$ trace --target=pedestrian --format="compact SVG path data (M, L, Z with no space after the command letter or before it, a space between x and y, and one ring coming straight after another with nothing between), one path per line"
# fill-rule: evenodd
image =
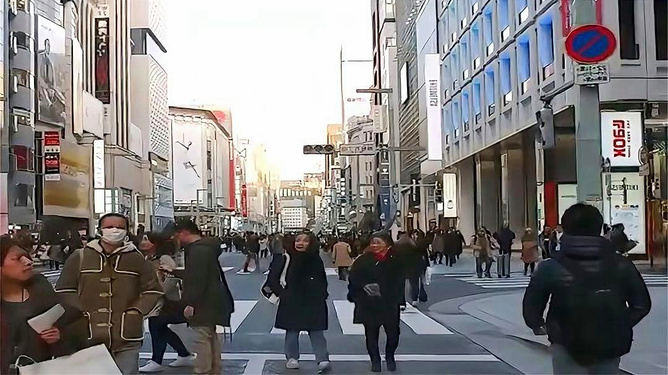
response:
M433 256L434 265L438 264L443 264L443 260L445 249L445 235L441 229L435 229L433 233L434 234L433 239L431 244L434 255Z
M264 259L264 258L268 257L269 252L268 249L269 240L265 234L262 234L259 238L259 253L260 257Z
M334 244L332 248L332 260L333 264L338 270L339 280L346 281L347 279L348 271L353 262L353 260L351 256L352 252L350 245L342 238Z
M275 323L275 327L286 331L285 336L286 369L298 369L300 356L299 337L301 331L307 331L309 335L320 373L329 370L330 366L327 344L324 333L328 328L328 312L327 301L328 295L325 268L319 253L320 244L314 234L310 232L301 232L294 237L294 241L286 250L287 255L276 258L270 269L268 277L268 283L273 293L280 298Z
M83 314L73 306L65 303L54 291L52 286L44 276L33 272L33 264L28 251L21 246L19 240L3 234L0 238L0 300L0 374L8 374L20 356L26 356L36 362L41 362L59 356L70 354L79 349L76 332L68 336L65 331L74 327L73 323L83 320ZM38 333L28 324L28 320L49 310L59 303L66 311L50 328Z
M428 252L423 248L419 248L409 235L404 233L398 242L394 245L395 254L399 257L404 268L404 273L406 281L405 292L406 298L412 306L416 307L421 302L426 302L428 298L424 285L425 281L425 276L426 270L430 263Z
M244 239L242 235L238 233L235 233L232 239L232 242L237 252L240 252L244 254L246 253L245 247L245 243Z
M405 275L401 261L393 248L392 236L385 232L376 232L371 236L369 250L356 259L351 268L347 299L355 304L354 313L354 323L364 325L367 350L370 357L372 372L381 372L381 358L378 346L380 327L384 328L386 336L385 360L388 371L396 371L395 353L399 343L400 327L400 306L403 300Z
M91 241L83 248L75 250L67 260L56 285L56 292L66 298L71 305L78 306L90 320L90 331L86 346L90 346L102 343L107 347L123 375L138 373L139 352L143 338L143 318L153 313L163 297L163 292L152 266L128 238L129 220L123 214L109 213L102 216L98 222L98 235L102 238Z
M549 245L551 232L551 228L547 225L545 225L542 230L538 237L538 245L540 249L541 253L543 259L547 259L550 258L550 247Z
M459 237L453 228L449 228L444 234L444 250L445 266L453 267L456 262L456 255ZM461 247L461 242L459 244Z
M255 267L255 271L260 272L259 261L259 253L260 249L259 236L252 231L247 233L246 240L246 260L244 263L242 271L239 273L246 274L250 273L249 268L250 263L254 262Z
M221 370L220 355L222 348L216 329L217 325L229 328L231 315L234 311L234 301L223 271L220 266L218 259L221 254L219 243L208 238L203 238L197 225L192 220L181 220L176 223L174 238L178 246L183 247L185 252L185 270L179 270L172 269L161 265L161 270L175 275L183 280L183 291L181 300L185 307L183 312L194 335L194 350L196 354L194 361L194 374L220 374Z
M195 356L188 350L179 336L169 328L169 324L186 324L184 313L185 306L181 300L181 289L180 280L160 270L161 265L164 268L175 269L177 265L173 258L176 244L154 232L144 232L140 244L140 249L155 271L165 294L163 305L158 315L149 317L148 323L152 346L152 357L145 365L139 368L139 373L149 373L162 372L164 369L162 365L164 354L168 344L177 352L178 358L168 365L173 368L193 366Z
M454 227L456 235L459 239L457 243L457 245L455 253L456 256L456 260L459 260L460 255L463 253L463 247L467 245L466 240L461 231L455 228Z
M482 227L472 236L471 243L471 247L474 252L477 278L482 278L483 272L486 278L491 278L490 272L491 264L490 249L488 237L489 237L486 231ZM483 265L485 265L485 269L483 271Z
M620 223L613 225L605 236L613 245L613 247L618 254L627 255L629 251L637 246L637 242L630 240L624 231L625 229L624 225Z
M505 221L499 231L492 236L498 244L497 271L497 277L504 277L509 278L511 269L510 265L511 263L512 246L516 236L514 232L509 227L509 223Z
M563 234L563 229L561 225L557 225L555 229L552 232L550 236L549 249L550 255L553 256L560 251L560 244L561 238Z
M539 335L547 334L551 347L553 373L558 374L619 374L620 357L630 352L633 339L633 328L649 313L651 306L650 296L644 281L634 264L627 258L616 254L609 241L600 236L604 219L596 207L579 203L567 209L562 217L564 234L561 238L561 250L551 258L540 263L525 292L523 303L523 315L526 325ZM549 309L546 322L542 317L549 300Z
M283 243L284 241L284 237L282 233L276 233L273 237L271 243L270 250L272 254L272 263L285 252Z
M526 228L523 235L521 239L522 245L521 258L524 264L524 275L526 276L529 269L530 268L532 276L535 269L536 263L539 259L538 244L536 236L531 228Z

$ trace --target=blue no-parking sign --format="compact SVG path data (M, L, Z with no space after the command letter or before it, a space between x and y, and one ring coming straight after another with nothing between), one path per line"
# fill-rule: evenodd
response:
M611 30L603 26L591 24L579 26L573 29L568 35L565 42L566 53L574 60L581 63L597 63L605 60L610 57L615 50L617 41Z

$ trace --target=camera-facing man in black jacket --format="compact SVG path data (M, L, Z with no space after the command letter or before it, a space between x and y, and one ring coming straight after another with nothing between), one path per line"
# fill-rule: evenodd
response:
M620 357L630 351L634 326L649 313L651 305L650 297L644 281L633 263L615 252L611 243L600 235L604 220L597 208L579 202L566 210L562 218L564 234L561 238L561 250L548 259L540 263L524 295L523 312L525 323L538 335L547 333L553 360L554 374L618 373ZM550 305L546 322L542 317L549 299Z

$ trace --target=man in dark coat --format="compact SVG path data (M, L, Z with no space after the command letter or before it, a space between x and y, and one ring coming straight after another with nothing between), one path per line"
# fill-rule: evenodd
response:
M619 373L620 357L630 351L633 334L632 328L649 313L651 305L650 296L642 277L631 261L615 252L610 242L600 236L603 218L597 208L579 202L567 209L562 218L564 233L559 251L550 259L541 262L532 277L524 296L523 315L527 326L537 334L547 334L550 342L555 374ZM549 309L546 322L542 317L549 300Z
M182 300L186 306L184 313L189 325L195 334L195 350L196 354L194 374L220 374L221 368L220 361L221 345L216 330L217 325L229 327L231 315L234 311L234 301L223 272L219 265L218 258L221 254L220 241L216 238L202 238L199 230L196 224L188 219L176 223L175 239L180 246L184 247L185 253L185 270L167 270L184 280Z

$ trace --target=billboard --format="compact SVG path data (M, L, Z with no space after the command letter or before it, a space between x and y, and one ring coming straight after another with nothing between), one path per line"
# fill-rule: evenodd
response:
M61 150L60 155L60 181L45 181L44 194L43 200L44 206L44 215L52 215L70 217L88 218L90 214L90 182L89 175L91 171L91 155L90 148L73 143L63 141L60 146Z
M202 145L202 127L196 124L184 123L180 121L173 121L172 125L173 139L172 149L174 185L174 202L178 204L184 204L188 205L197 200L201 204L205 203L203 194L198 194L198 190L206 188L206 167Z
M101 17L99 18L95 18L95 49L96 53L95 70L95 97L100 100L103 104L110 104L110 81L109 48L109 17Z
M427 152L429 160L442 160L442 125L441 127L442 117L441 98L440 94L441 90L441 84L440 79L441 75L440 66L440 54L428 54L424 56L425 82L425 91L427 111L427 129L428 137Z
M637 167L640 165L639 156L640 149L642 146L642 114L639 112L601 112L601 146L602 156L604 160L609 159L611 167Z
M65 29L41 16L38 19L38 38L37 71L38 111L38 120L63 127L65 127L67 103L66 99L67 83L66 79L69 73L69 62L66 55L65 46Z

